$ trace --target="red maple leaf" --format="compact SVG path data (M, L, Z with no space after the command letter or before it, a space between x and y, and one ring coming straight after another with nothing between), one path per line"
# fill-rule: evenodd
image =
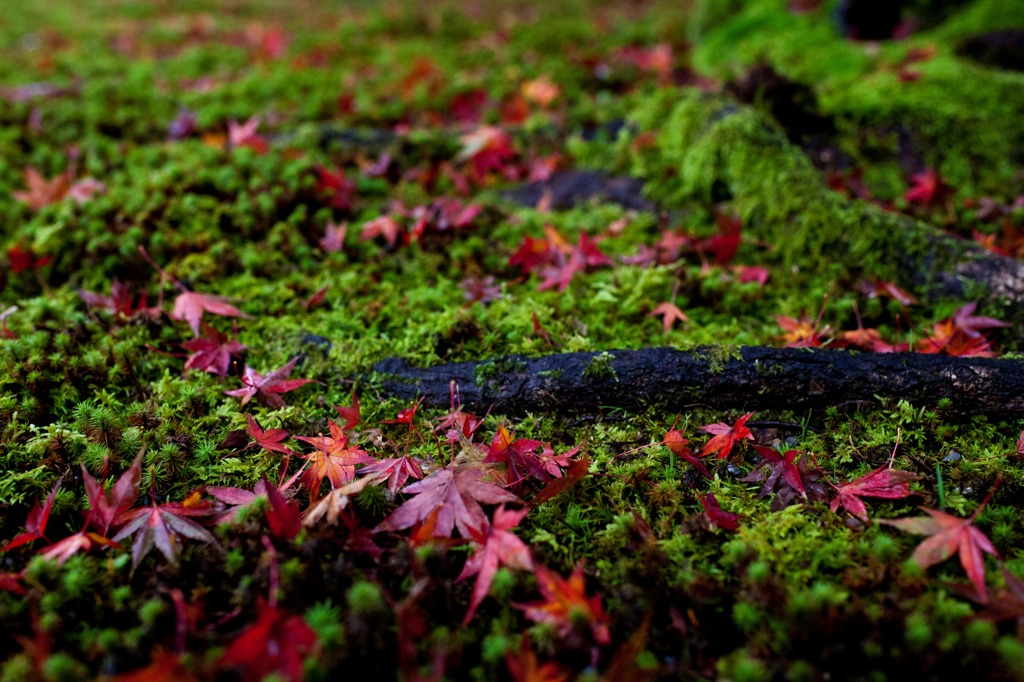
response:
M739 417L731 427L722 422L706 425L699 428L714 435L701 450L701 457L717 452L720 459L724 459L728 457L734 444L743 440L753 440L753 436L750 430L745 425L747 421L755 413L749 413Z
M400 236L405 237L409 236L401 228L395 219L389 215L383 215L364 223L361 229L359 239L361 241L368 241L378 237L382 237L389 247L393 249L397 244Z
M46 180L35 167L29 166L23 172L26 183L28 187L27 191L20 191L12 192L12 197L16 200L25 204L37 211L45 207L62 200L67 194L71 186L71 174L67 171L60 173L51 180Z
M481 126L473 131L462 136L461 140L463 147L458 157L458 161L469 161L473 180L478 184L484 184L489 173L496 172L510 180L518 178L519 170L512 164L517 156L511 136L501 129L491 126Z
M719 230L718 234L698 242L694 247L699 253L710 253L714 255L714 263L718 265L724 265L734 258L741 242L742 221L737 217L732 217L716 211L715 218Z
M241 147L249 147L258 154L265 154L268 150L268 142L266 138L256 132L261 122L260 117L254 115L241 125L234 120L228 122L227 144L229 149L235 149Z
M304 679L303 657L315 647L317 640L316 634L300 616L291 615L275 606L260 602L257 606L258 616L256 622L241 632L228 646L221 659L221 664L241 668L242 678L245 682L258 682L273 673L292 682L299 682Z
M911 186L903 197L908 203L920 205L926 207L934 207L943 205L952 193L952 188L947 185L934 169L928 168L924 172L916 174L911 177Z
M358 397L354 391L352 397L352 404L344 407L336 406L334 408L338 413L340 418L344 420L344 424L341 427L343 431L349 431L359 424L361 420L361 411Z
M523 439L514 440L507 428L501 426L493 438L484 461L486 463L505 463L508 468L508 486L515 492L520 491L523 480L533 478L544 481L562 476L561 468L568 466L570 458L579 448L573 450L556 457L550 445L537 440Z
M195 336L199 336L200 323L204 313L208 313L230 317L246 317L244 313L235 307L227 303L225 297L205 294L185 290L176 297L174 307L169 316L173 319L187 322L192 329Z
M1009 323L985 316L977 316L973 314L977 306L978 301L973 301L956 310L951 318L954 327L969 338L977 338L983 335L980 330L986 329L1010 327Z
M611 641L607 618L599 596L587 597L582 563L577 565L569 577L565 578L539 564L534 567L538 587L543 597L542 601L519 605L527 618L536 622L551 624L563 638L571 637L577 632L577 627L586 626L597 645L607 645Z
M140 452L130 467L116 481L109 494L105 493L101 484L82 466L82 472L90 508L90 512L86 525L92 525L105 537L110 529L121 522L123 515L131 508L138 496L141 474L142 453Z
M414 495L377 526L377 530L401 530L423 522L436 513L432 537L451 537L456 526L463 538L472 538L470 529L481 530L488 521L480 504L520 503L519 498L497 486L481 481L483 470L473 467L467 467L457 471L447 468L441 469L422 480L407 486L404 492Z
M530 644L530 637L524 633L521 637L519 652L515 656L510 652L506 654L506 664L510 675L515 682L565 682L571 678L571 672L565 669L555 661L549 661L541 664Z
M284 440L290 437L289 433L284 429L279 428L264 430L251 415L247 415L249 424L245 430L254 440L255 444L267 451L279 452L288 455L295 454L293 450L282 444Z
M123 515L120 520L124 525L112 539L117 542L135 535L132 549L133 567L137 567L141 561L155 546L172 565L177 565L179 546L184 538L215 544L216 540L208 531L188 517L211 515L213 509L207 504L192 505L179 503L156 504L154 500L150 506L130 510Z
M372 464L376 461L363 450L355 446L348 446L348 436L333 420L329 420L330 436L296 437L296 439L312 444L316 449L303 457L313 463L303 476L303 484L311 493L314 499L318 498L319 487L325 477L330 480L332 487L337 488L353 480L356 466L362 464Z
M911 495L910 482L921 477L911 472L882 467L861 477L837 487L837 495L831 502L832 511L837 511L840 505L850 513L864 521L868 519L866 506L861 498L870 497L889 499L899 499Z
M843 331L832 347L841 348L853 347L868 351L882 353L905 352L909 349L909 344L905 343L890 344L882 338L881 333L875 328L861 328L855 330Z
M129 318L138 313L156 319L161 313L159 306L149 307L147 303L147 297L145 292L141 293L135 303L131 285L114 278L111 283L111 295L100 294L79 289L78 294L90 308L98 308L108 310L118 317Z
M0 591L5 592L10 592L19 595L24 595L28 592L20 582L23 576L22 573L0 573Z
M207 325L203 324L202 329L206 335L181 343L182 348L190 352L184 367L185 372L193 370L204 371L223 377L227 376L233 356L237 357L248 348L236 339L229 339L226 335Z
M725 511L721 508L714 494L710 493L700 497L700 501L705 510L705 516L711 524L725 530L734 531L738 530L740 515Z
M994 595L987 608L978 615L983 618L997 622L1009 619L1016 619L1019 628L1024 622L1024 580L1010 572L1005 565L1000 564L1000 569L1004 579L1005 589Z
M356 190L356 183L346 178L343 170L331 171L321 166L317 166L315 170L317 177L316 191L329 199L329 205L340 211L350 211Z
M514 534L510 532L528 513L528 509L516 510L506 510L503 504L493 512L493 522L482 529L469 528L474 546L474 552L466 562L462 571L456 580L460 581L476 575L476 579L469 608L463 621L463 626L468 624L479 605L487 595L497 569L501 566L531 570L533 566L532 556L527 545Z
M575 275L585 271L590 268L613 265L613 261L599 250L595 241L591 239L584 233L580 233L577 245L568 249L563 248L564 241L553 229L549 228L549 234L554 233L558 241L549 238L548 242L552 245L549 251L549 262L538 271L543 280L537 285L538 292L557 286L559 292L564 291L570 284Z
M920 566L925 569L944 561L954 554L959 554L961 564L976 589L981 603L988 601L985 579L983 553L999 556L990 540L974 526L973 522L980 508L968 519L959 518L935 509L921 508L929 516L898 519L883 519L878 522L894 526L906 532L931 536L915 548L912 558Z
M62 477L57 482L41 508L37 499L28 515L25 526L26 530L7 543L0 551L7 552L17 547L41 538L45 539L45 531L55 498L61 484Z
M88 532L83 530L65 538L49 546L38 552L38 556L56 561L59 566L64 564L67 560L79 552L88 552L95 546L121 547L119 544L96 533Z
M974 356L989 357L994 354L988 340L980 330L1009 326L1008 324L994 318L973 315L978 301L974 301L965 305L954 312L953 316L940 321L934 324L932 335L918 342L917 347L918 352L933 354L938 353L954 356Z
M857 289L869 299L880 298L890 298L896 301L902 306L907 306L916 304L917 300L905 290L898 286L890 282L882 281L872 281L864 279L857 285Z
M775 316L776 322L785 330L781 337L785 342L784 347L817 347L822 346L829 334L829 326L827 325L819 330L820 316L812 322L805 313L798 319L785 316Z
M275 537L285 541L293 540L301 529L301 516L298 504L294 500L286 499L278 487L263 479L264 488L269 504L265 513L271 533Z
M26 270L32 269L34 270L44 266L52 260L50 256L37 256L31 248L23 246L19 243L8 248L7 252L8 264L12 272L17 275Z
M423 473L418 461L406 455L401 457L382 459L360 469L357 473L368 475L376 481L387 481L388 491L393 498L405 485L409 478L422 479Z
M315 382L311 379L288 379L299 357L292 359L279 369L272 371L265 375L260 374L246 364L241 381L244 388L225 391L226 395L242 398L242 406L255 396L262 405L276 409L282 408L286 405L280 395L294 390L308 383Z
M551 480L535 495L529 501L530 507L534 508L553 498L560 493L576 484L589 474L589 455L585 454L581 457L570 461L562 477Z
M347 223L343 222L338 224L329 221L325 227L325 235L318 240L318 244L325 253L334 253L343 250L347 229Z
M685 438L682 432L676 429L671 429L666 434L663 440L663 444L672 452L692 465L708 478L713 478L708 470L688 446L689 440Z
M754 445L755 450L764 458L747 476L739 480L743 482L765 482L758 495L763 498L775 493L771 506L773 511L777 511L796 502L798 498L806 500L821 501L827 498L820 470L808 461L808 455L797 450L791 450L781 453L773 448ZM802 454L801 460L797 462L797 456Z
M686 314L672 302L667 301L658 304L652 311L648 313L647 317L662 316L663 331L668 334L676 322L681 322L689 324L690 320Z

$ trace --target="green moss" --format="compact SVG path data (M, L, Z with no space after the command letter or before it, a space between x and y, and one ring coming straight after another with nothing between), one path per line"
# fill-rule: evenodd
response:
M584 370L582 375L585 380L591 382L599 382L608 380L617 381L618 379L613 364L615 357L612 353L602 352L592 358L589 364Z

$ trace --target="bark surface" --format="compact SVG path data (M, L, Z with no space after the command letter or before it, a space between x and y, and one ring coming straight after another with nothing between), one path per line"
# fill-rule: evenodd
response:
M412 400L421 397L428 406L449 406L451 381L457 384L463 408L473 411L492 409L506 414L545 411L586 414L607 408L635 410L653 405L679 411L693 406L744 410L848 407L904 398L916 407L934 408L943 399L948 399L947 413L1018 417L1024 415L1024 362L1009 359L965 358L909 353L892 354L860 353L837 350L754 347L702 347L687 351L666 348L559 354L535 358L508 356L480 362L467 362L418 368L399 358L386 359L375 366L383 393Z

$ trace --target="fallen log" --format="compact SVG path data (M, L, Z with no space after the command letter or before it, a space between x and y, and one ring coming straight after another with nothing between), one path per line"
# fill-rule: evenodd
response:
M534 411L590 413L609 408L636 410L651 406L681 411L695 406L743 410L801 410L831 406L879 405L884 400L907 400L917 408L936 408L942 400L946 414L983 414L1007 418L1024 416L1024 363L1020 360L945 356L911 353L883 354L821 349L713 346L684 351L671 348L557 354L534 358L507 356L487 360L418 368L399 358L386 359L373 366L382 393L411 400L423 398L425 404L441 407L449 405L451 382L457 384L464 409L518 414Z

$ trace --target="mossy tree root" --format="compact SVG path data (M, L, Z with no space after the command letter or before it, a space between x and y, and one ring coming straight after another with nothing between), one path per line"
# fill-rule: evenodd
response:
M941 408L948 414L986 414L996 417L1019 417L1024 414L1024 362L1010 359L964 358L922 354L868 354L836 350L757 347L701 347L687 351L669 348L558 354L535 358L509 356L489 360L417 368L398 358L385 359L374 367L379 388L384 394L412 400L422 397L426 405L441 407L449 405L451 384L456 382L463 409L518 414L533 411L593 413L605 408L636 410L655 405L679 411L698 405L719 409L760 410L804 410L810 407L876 405L883 400L905 399L918 408L936 408L941 400L949 401Z
M690 94L673 103L654 101L649 110L636 113L639 128L658 130L659 145L636 156L633 171L644 175L657 198L669 202L695 200L706 202L729 200L743 218L745 233L774 245L784 264L810 277L867 276L899 283L928 300L944 297L979 297L988 300L1008 320L1024 325L1024 262L998 255L968 241L950 236L933 227L860 200L851 201L830 190L803 151L789 141L776 123L755 109L718 96Z

